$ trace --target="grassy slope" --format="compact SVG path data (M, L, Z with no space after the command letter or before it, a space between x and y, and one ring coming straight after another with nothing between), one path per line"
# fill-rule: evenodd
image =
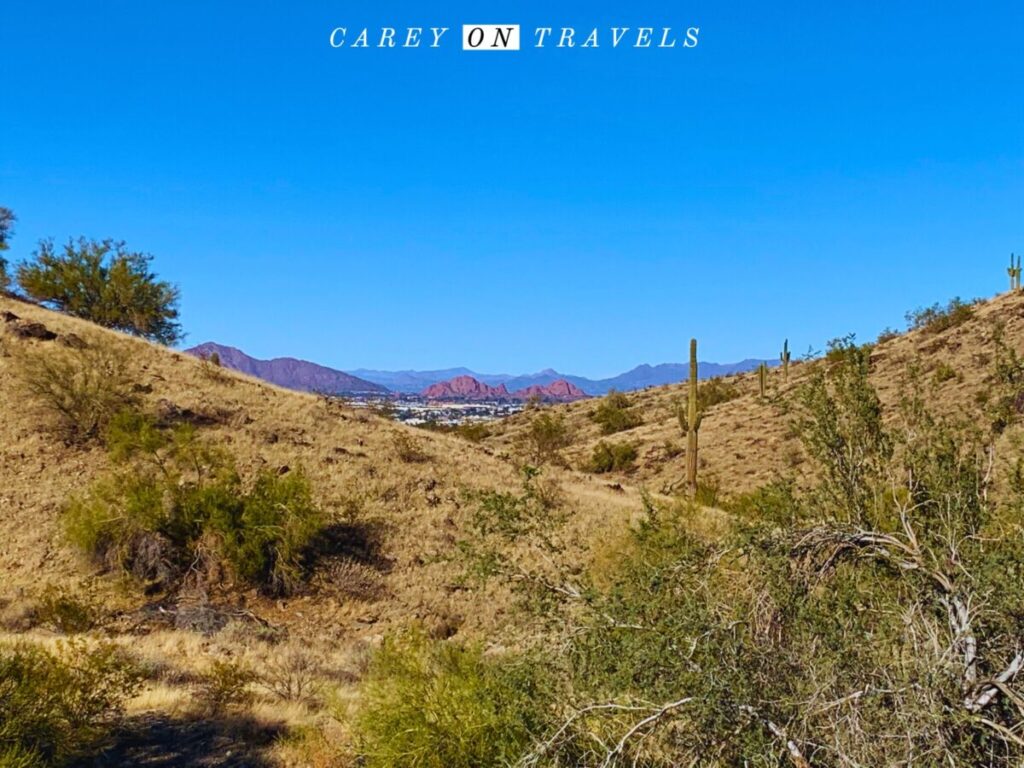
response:
M727 377L743 393L740 398L711 408L704 417L700 432L701 478L717 478L725 491L742 492L756 488L782 473L807 471L799 444L781 402L798 387L815 363L793 362L787 385L780 370L769 371L768 398L760 399L756 372ZM992 333L994 321L1004 324L1007 345L1024 354L1024 294L1001 296L978 307L974 318L964 325L936 334L913 331L874 347L872 379L885 405L895 403L907 362L919 357L929 383L938 365L950 365L958 376L940 383L936 403L940 410L954 412L974 398L990 379L995 348ZM574 430L574 442L564 454L574 468L584 465L599 440L635 442L640 450L636 468L628 474L604 474L605 481L643 485L657 493L681 492L685 481L685 455L667 456L665 442L686 445L675 415L675 405L686 397L685 383L646 390L629 395L644 419L641 427L604 437L589 417L596 405L594 399L557 407ZM525 412L506 421L487 442L500 454L510 454L531 416Z

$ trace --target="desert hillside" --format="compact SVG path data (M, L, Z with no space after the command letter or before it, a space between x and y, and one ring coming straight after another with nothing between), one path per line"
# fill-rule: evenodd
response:
M603 432L594 418L603 400L536 407L482 430L442 432L412 428L332 399L284 390L192 357L6 297L0 300L0 616L5 641L58 648L72 634L88 644L113 643L146 671L115 738L87 766L173 758L181 765L357 765L365 753L355 729L364 696L368 659L380 657L382 642L410 631L455 648L480 648L486 659L576 643L584 617L643 544L630 541L660 514L681 514L690 548L709 547L696 561L732 567L722 599L742 605L749 597L739 567L713 548L731 536L734 512L727 502L783 476L814 486L814 469L793 426L797 391L828 359L792 362L787 381L781 369L768 370L764 397L755 372L728 377L714 384L729 396L706 410L700 431L699 504L685 497L683 440L676 412L687 393L683 383L628 395L626 428ZM115 464L103 439L70 440L56 428L54 409L32 384L43 361L84 360L99 352L122 361L133 405L165 433L188 424L201 441L232 456L244 485L262 474L304 477L328 521L303 585L287 594L273 594L224 572L217 581L148 586L74 549L62 524L70 505L110 474ZM890 421L911 365L937 414L957 415L981 406L993 382L998 343L1024 354L1024 295L1014 294L976 305L946 328L930 324L870 347L870 377ZM592 456L601 443L630 444L636 455L627 465L595 471ZM543 446L531 435L538 420L553 417L565 426L562 443ZM1015 459L1014 428L1000 437L1003 463ZM597 612L612 630L643 628ZM404 765L403 759L378 758L374 765ZM67 618L87 613L84 629ZM729 764L724 750L711 764Z
M700 472L702 479L735 494L750 491L782 475L804 476L811 471L802 452L799 436L792 427L792 397L819 362L805 362L792 358L787 382L780 367L769 368L765 398L760 396L757 371L722 377L719 381L733 390L736 398L708 408L700 430ZM1004 294L975 307L972 317L962 324L937 332L923 328L894 336L872 346L870 377L890 415L906 379L908 365L914 363L921 368L920 385L928 387L928 399L940 414L963 413L988 389L994 379L995 329L1000 326L1006 346L1024 355L1024 294ZM635 464L629 471L604 474L611 481L647 487L651 492L670 495L685 490L685 438L677 419L677 408L686 402L688 384L675 384L626 394L640 425L605 435L593 419L599 399L554 406L552 412L564 415L572 442L562 453L572 467L584 468L599 442L630 443L638 449ZM505 420L485 442L502 456L513 456L515 446L528 431L533 414L526 412Z

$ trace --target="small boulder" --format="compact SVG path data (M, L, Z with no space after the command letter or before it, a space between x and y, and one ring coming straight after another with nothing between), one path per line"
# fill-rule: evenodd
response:
M80 337L73 333L61 335L58 342L69 348L79 350L86 349L89 345Z
M17 338L28 339L36 339L42 341L53 341L59 336L41 323L18 323L13 327L12 331Z

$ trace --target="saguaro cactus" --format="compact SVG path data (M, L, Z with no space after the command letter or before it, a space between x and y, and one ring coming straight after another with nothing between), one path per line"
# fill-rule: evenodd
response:
M698 378L697 345L696 339L691 339L690 346L688 409L686 421L687 439L687 481L691 494L696 494L697 488L698 448L698 432L702 418L702 414L698 412L697 394Z
M788 339L786 339L781 353L780 354L780 361L782 365L784 377L784 381L788 382L788 373L790 360L791 358L788 346Z
M763 361L758 368L759 392L761 398L765 398L766 390L767 366Z
M1021 275L1022 271L1021 264L1021 257L1017 255L1015 263L1014 254L1011 253L1010 262L1007 272L1010 278L1010 291L1019 291L1021 288Z

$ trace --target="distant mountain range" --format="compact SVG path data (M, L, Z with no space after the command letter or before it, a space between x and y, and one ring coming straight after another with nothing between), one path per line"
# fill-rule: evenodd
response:
M291 389L347 394L396 392L406 394L418 394L435 385L449 382L460 377L468 377L481 384L496 388L503 386L507 394L534 387L545 388L562 381L587 395L602 395L611 390L630 391L684 381L689 375L689 364L667 363L652 366L644 364L617 376L603 379L594 379L566 374L550 369L531 374L520 375L479 373L467 368L456 368L426 371L388 371L357 369L346 372L325 367L311 362L289 358L258 360L233 347L208 342L185 351L190 354L206 357L216 352L225 366ZM724 364L701 362L698 368L702 379L754 370L763 362L774 366L777 361L746 359L736 363Z
M510 392L504 382L496 386L491 386L470 376L464 375L455 377L450 380L433 384L424 389L421 394L428 399L437 400L504 400L527 401L535 398L543 401L554 402L568 402L588 397L584 391L564 379L557 380L547 385L533 385Z
M650 386L659 386L686 380L689 374L689 364L666 363L657 365L640 365L625 373L607 379L591 379L547 369L533 374L520 375L479 373L466 368L458 368L428 371L407 370L394 372L363 369L351 370L351 374L386 387L395 392L418 393L433 385L461 376L467 376L493 387L503 385L511 392L533 386L547 386L562 379L590 395L602 395L613 389L620 391L631 391ZM701 378L709 378L754 370L763 362L775 366L776 360L746 359L735 363L724 364L701 362L698 367Z
M386 393L388 388L343 372L310 362L291 358L278 358L270 360L260 360L249 356L239 349L208 342L185 351L197 357L208 358L216 354L224 367L245 373L286 388L303 391L336 394Z

